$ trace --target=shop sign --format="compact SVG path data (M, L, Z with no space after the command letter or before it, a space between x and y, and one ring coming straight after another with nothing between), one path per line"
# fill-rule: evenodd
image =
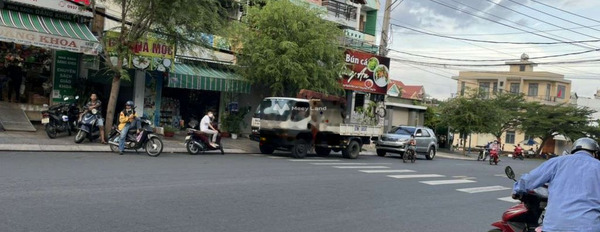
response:
M64 12L60 12L41 8L36 8L32 6L8 3L5 3L3 8L8 10L30 14L32 15L48 17L63 20L76 22L80 23L84 23L89 22L90 19L76 15Z
M346 50L345 55L345 61L347 65L341 81L344 89L379 94L386 94L389 80L389 69L390 59L386 57L381 57L368 53L351 50Z
M232 46L230 42L227 38L215 35L207 34L202 33L201 36L202 39L207 45L212 47L218 49L226 51L232 51Z
M19 29L4 26L0 26L0 40L20 44L36 46L79 53L82 53L90 55L97 55L100 48L100 43L82 40L65 37L54 36L49 34L41 33Z
M175 57L175 47L172 45L154 38L146 38L130 46L132 54L125 60L124 65L129 68L135 68L144 70L146 69L164 72L168 69L172 68ZM106 32L106 38L108 38L108 44L106 48L111 56L111 62L116 65L117 57L115 52L118 42L119 33L115 32Z
M34 6L38 8L43 8L71 14L79 15L89 17L93 17L92 12L86 10L74 3L75 2L83 2L85 6L89 5L89 0L87 0L88 4L85 4L86 1L78 0L69 0L71 1L63 0L4 0L7 2L12 2L30 5Z
M65 96L73 99L76 92L74 87L74 83L77 79L79 67L79 61L78 63L79 54L74 53L66 51L56 51L54 62L54 76L52 98L53 102L58 103L66 102L64 100Z

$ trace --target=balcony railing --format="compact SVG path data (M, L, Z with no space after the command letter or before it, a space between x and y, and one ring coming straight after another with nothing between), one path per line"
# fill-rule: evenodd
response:
M347 4L343 2L332 0L324 0L323 2L323 6L326 6L329 12L333 14L336 18L340 18L349 21L356 21L357 17L357 8L353 6Z

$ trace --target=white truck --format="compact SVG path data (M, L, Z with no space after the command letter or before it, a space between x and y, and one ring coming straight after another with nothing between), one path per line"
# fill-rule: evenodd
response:
M300 159L305 157L310 150L314 149L318 156L328 156L332 150L336 152L341 151L344 158L357 159L363 145L370 144L372 138L380 136L383 132L383 126L351 123L346 123L346 102L344 98L329 96L312 91L302 90L297 98L271 97L266 98L261 102L256 114L260 117L259 123L255 124L258 128L259 146L262 154L271 154L276 150L291 151L293 157Z

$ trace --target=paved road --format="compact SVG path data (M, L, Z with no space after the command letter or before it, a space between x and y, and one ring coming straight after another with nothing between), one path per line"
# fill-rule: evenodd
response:
M279 156L245 155L213 155L193 156L178 154L164 154L157 158L131 154L122 156L106 153L0 153L0 231L162 231L386 231L487 231L491 222L500 218L502 212L514 203L498 199L510 196L511 181L501 176L504 165L512 165L518 174L537 166L541 161L522 161L506 160L498 166L491 166L481 162L452 160L439 158L432 161L419 160L414 164L404 164L400 159L393 157L364 156L357 160L347 160L337 156L325 158L309 158L298 161Z

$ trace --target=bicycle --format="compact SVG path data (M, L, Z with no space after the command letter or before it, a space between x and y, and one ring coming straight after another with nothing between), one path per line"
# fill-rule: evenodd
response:
M411 163L415 163L416 159L416 155L414 150L412 149L407 149L407 150L403 156L403 162L406 163L410 158L411 162Z

